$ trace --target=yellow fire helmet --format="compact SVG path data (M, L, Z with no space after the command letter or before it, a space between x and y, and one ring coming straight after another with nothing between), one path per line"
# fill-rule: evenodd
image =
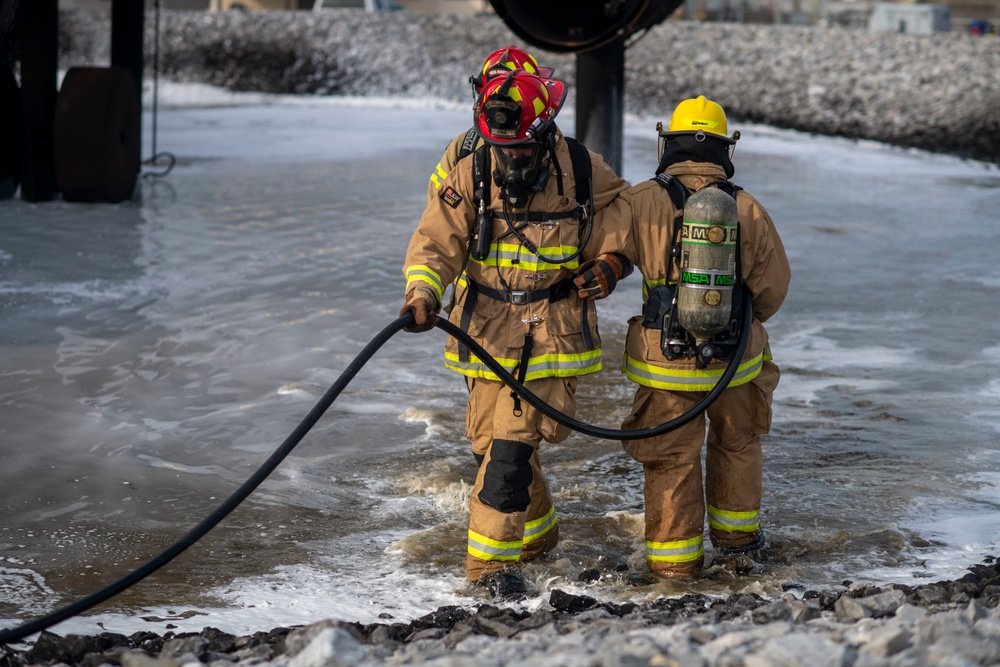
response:
M687 99L679 103L671 116L669 125L665 134L669 135L688 134L697 135L698 133L715 135L728 143L735 143L737 136L733 137L728 136L726 115L722 107L717 103L707 99L703 95L693 99Z

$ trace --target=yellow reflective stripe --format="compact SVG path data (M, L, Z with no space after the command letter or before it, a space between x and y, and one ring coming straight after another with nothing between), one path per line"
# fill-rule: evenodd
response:
M714 388L726 369L685 370L681 369L669 369L638 361L625 352L622 370L630 380L639 384L659 389L679 391L709 391ZM739 386L755 378L760 372L764 358L762 353L740 364L734 377L728 387Z
M735 511L721 510L711 505L708 505L709 526L716 529L731 532L755 532L759 530L759 510L741 511Z
M685 540L665 542L647 541L647 560L654 562L682 563L694 561L703 556L703 540L702 535Z
M429 267L424 265L414 265L407 268L406 273L406 290L409 291L412 283L416 281L426 282L434 288L438 296L439 303L443 299L444 287L443 282L438 273L433 270Z
M598 372L602 367L601 349L578 354L548 354L529 358L528 366L525 381L549 377L570 377ZM470 353L468 361L462 362L457 354L445 351L445 366L449 369L467 376L500 381L499 377L494 373L477 357ZM503 368L512 374L520 359L497 359Z
M499 381L499 377L497 376L484 365L481 360L473 354L469 354L468 361L464 362L460 361L459 355L446 351L445 354L445 364L446 368L471 377L479 377ZM519 361L518 359L497 358L496 361L500 363L503 368L512 374Z
M583 353L575 354L549 354L536 357L530 357L525 379L530 380L545 377L562 377L588 374L600 371L602 366L602 351L598 349Z
M576 258L565 262L562 259L571 257L579 248L575 246L565 245L538 248L538 254L554 262L544 261L518 244L505 244L495 243L491 245L490 254L485 260L471 260L486 267L501 266L529 271L552 270L561 268L574 269L580 264Z
M647 280L643 279L642 286L642 293L645 300L649 293L653 288L667 284L667 280L665 279Z
M448 173L442 168L440 162L436 166L435 171L430 178L430 182L434 185L435 189L440 189L443 180L447 177Z
M558 520L553 505L546 514L538 519L526 522L523 541L525 545L537 540L547 534L557 524Z
M481 560L494 561L519 561L522 549L522 540L506 541L497 541L470 530L468 532L468 553Z

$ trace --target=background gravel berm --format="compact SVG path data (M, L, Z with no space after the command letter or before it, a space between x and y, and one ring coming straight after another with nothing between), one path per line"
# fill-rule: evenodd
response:
M635 38L626 53L626 111L666 118L679 100L702 94L721 103L732 118L822 134L872 140L1000 163L1000 39L954 32L925 35L874 33L850 28L684 22L670 20ZM208 83L235 90L328 95L436 97L448 101L472 101L468 78L494 49L510 44L523 45L495 15L433 15L341 9L318 12L162 12L160 23L161 73L170 79ZM63 11L60 36L63 65L107 65L109 19L90 12ZM535 51L541 63L556 67L556 76L575 82L575 56ZM148 12L146 46L152 64L155 14Z

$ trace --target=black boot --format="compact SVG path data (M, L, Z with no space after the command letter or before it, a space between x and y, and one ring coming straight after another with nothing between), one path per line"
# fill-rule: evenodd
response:
M500 600L514 600L524 595L527 591L527 583L520 570L505 569L487 575L473 582L476 586L486 589L493 598Z
M758 530L755 539L751 543L738 547L717 547L710 567L713 568L717 566L737 574L748 574L760 569L760 562L765 560L767 542L763 530Z

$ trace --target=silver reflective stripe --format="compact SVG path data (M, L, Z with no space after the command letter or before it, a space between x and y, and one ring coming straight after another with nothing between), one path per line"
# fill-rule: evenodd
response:
M527 544L540 538L550 531L553 526L557 523L557 517L553 506L547 514L539 519L526 523L524 535L524 543Z
M689 371L668 369L637 361L626 353L623 370L629 379L640 384L656 388L684 391L707 391L713 389L724 372L723 370L701 371ZM760 354L741 365L730 383L730 387L738 386L751 380L759 374L763 364L764 356Z
M759 530L759 510L743 511L730 511L720 510L710 505L708 507L709 523L712 528L733 532L753 532Z
M468 553L482 560L519 560L522 549L522 540L505 542L489 539L470 530L468 534Z
M685 540L666 542L655 542L647 541L647 560L659 562L688 562L698 559L703 553L703 540L701 536Z
M593 370L599 370L601 363L601 354L599 350L587 355L547 355L529 359L526 375L530 376L535 373L542 373L546 371L581 371L598 367Z

